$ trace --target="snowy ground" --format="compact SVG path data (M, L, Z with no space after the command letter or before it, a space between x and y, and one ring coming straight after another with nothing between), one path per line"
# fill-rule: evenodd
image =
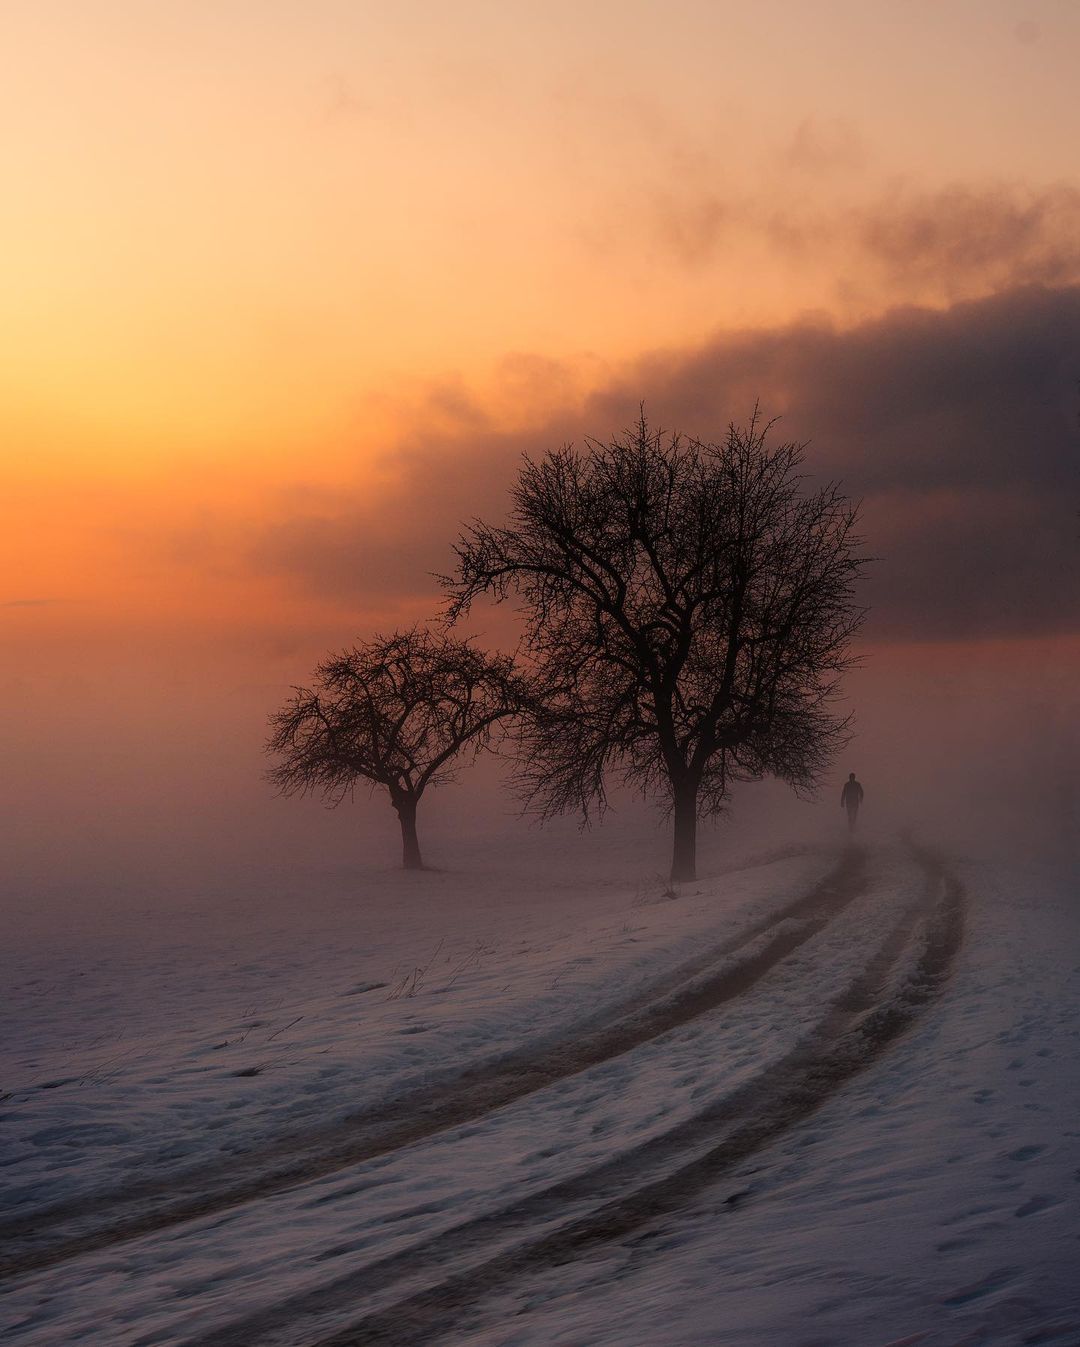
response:
M1080 919L1073 875L948 858L940 869L899 841L859 849L749 855L670 899L657 879L544 878L525 862L416 877L373 875L363 896L331 885L319 898L264 894L77 925L66 940L29 924L2 955L9 1016L2 1038L2 1315L10 1344L428 1342L503 1344L868 1347L881 1343L1080 1345L1080 1150L1078 1038ZM911 993L953 881L963 885L964 942L921 1000ZM453 1124L454 1078L464 1072L506 1101ZM834 1062L899 1007L906 1019L851 1071ZM371 1156L344 1164L348 1144L371 1133ZM203 1212L173 1219L176 1197L207 1201ZM825 904L768 923L802 895ZM574 1069L591 1042L596 1060ZM149 1213L146 1230L121 1229ZM407 1097L399 1119L386 1102Z

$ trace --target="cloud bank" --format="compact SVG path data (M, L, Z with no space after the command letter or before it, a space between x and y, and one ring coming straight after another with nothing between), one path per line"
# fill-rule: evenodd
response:
M1062 286L1080 282L1080 188L1064 181L1035 188L1010 183L952 184L933 190L918 190L900 182L861 202L824 207L790 183L754 199L678 184L658 185L649 194L651 240L655 249L688 269L709 269L752 239L763 245L774 266L787 266L794 275L811 271L835 276L837 297L850 299L862 292L930 303L976 298L1031 284ZM827 136L805 123L788 149L789 163L820 179L837 155L857 155L857 143L845 141L839 131Z
M1029 287L940 310L904 307L849 330L809 322L774 330L721 335L692 350L657 352L633 363L590 393L554 406L528 428L505 434L489 424L480 408L462 402L455 420L441 404L437 430L418 429L400 442L389 461L397 485L376 494L312 497L261 531L247 556L250 566L361 610L380 598L438 602L430 572L448 569L459 524L476 516L501 517L520 456L590 435L602 439L630 424L644 399L651 423L709 439L721 436L729 420L744 421L757 400L785 439L808 441L807 470L814 476L840 477L849 493L863 500L867 549L877 557L862 594L872 611L866 634L875 639L982 638L1080 631L1080 483L1077 418L1080 371L1080 287Z

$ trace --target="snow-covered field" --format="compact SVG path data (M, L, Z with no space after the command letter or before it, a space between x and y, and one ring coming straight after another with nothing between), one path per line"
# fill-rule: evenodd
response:
M1049 866L1005 866L880 839L852 849L757 851L671 897L656 878L600 880L524 853L501 864L418 876L371 873L362 891L331 883L317 894L261 891L74 922L66 936L28 921L1 954L7 1016L2 1041L2 1314L10 1344L411 1343L842 1347L887 1343L1080 1345L1080 1018L1080 913L1074 875Z

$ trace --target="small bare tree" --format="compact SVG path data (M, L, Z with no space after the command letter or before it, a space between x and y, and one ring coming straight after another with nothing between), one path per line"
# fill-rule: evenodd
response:
M720 812L734 782L774 774L800 791L812 787L845 735L847 721L830 709L840 675L850 663L847 646L863 615L853 604L853 585L863 561L855 555L856 508L831 484L808 494L800 490L801 446L766 443L771 427L755 419L717 445L650 432L643 413L638 428L607 444L587 440L584 452L569 446L523 464L507 528L477 522L459 539L457 574L443 579L453 622L480 596L518 599L526 622L525 650L535 665L537 705L523 721L521 757L525 798L546 817L569 810L604 811L609 771L647 792L660 789L674 815L673 880L695 878L697 819Z
M453 780L457 754L467 749L474 758L489 745L496 725L519 712L525 689L510 657L485 654L467 641L415 628L352 647L324 661L315 670L313 688L298 687L285 707L272 716L267 750L280 758L266 776L285 795L320 793L329 807L336 807L362 783L386 788L401 826L404 868L423 869L416 825L417 806L426 789Z

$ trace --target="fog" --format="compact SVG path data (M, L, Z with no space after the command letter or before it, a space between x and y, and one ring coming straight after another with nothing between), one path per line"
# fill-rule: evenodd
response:
M430 613L437 605L430 571L447 567L459 519L503 512L521 454L628 423L645 388L657 421L690 432L714 431L761 395L764 409L784 411L781 434L813 438L806 470L836 476L863 507L862 526L873 561L857 598L868 607L861 666L844 683L855 736L815 801L798 801L772 783L736 788L728 815L702 832L703 874L759 847L842 841L839 784L854 769L866 787L865 830L884 837L910 827L951 846L1054 858L1073 854L1077 805L1077 626L1074 378L1080 287L1029 288L940 311L900 309L846 332L817 322L727 336L632 362L577 405L572 397L539 423L503 434L472 406L438 431L422 424L390 453L394 488L290 493L291 514L268 524L220 516L231 552L201 532L197 548L108 523L109 545L124 552L124 577L153 585L162 546L172 558L153 611L113 609L111 589L85 605L22 596L6 604L0 714L5 909L14 924L181 903L225 906L243 889L269 900L332 882L362 902L372 883L396 884L397 821L378 793L328 813L315 801L276 799L262 778L267 717L330 648ZM460 871L500 863L521 881L561 870L630 885L668 869L668 837L655 803L621 799L603 826L581 835L573 819L543 830L521 818L499 765L487 761L423 802L419 826L426 861ZM482 615L484 644L512 646L504 611Z
M236 902L284 906L326 892L361 906L373 890L400 885L398 825L383 791L362 792L332 812L315 800L278 799L263 778L265 718L309 672L307 653L271 656L202 650L88 657L60 664L54 657L26 660L5 685L7 770L0 781L7 856L3 896L8 929L46 933L57 926L115 922L129 912L192 906L210 914ZM1075 641L1059 640L870 647L846 682L846 706L855 713L852 741L813 800L798 800L775 781L735 786L728 814L702 828L700 870L703 878L747 857L794 845L841 846L845 835L838 790L849 769L856 771L868 794L859 826L868 838L885 840L907 829L957 850L1024 858L1076 859L1078 698L1074 679ZM542 903L544 886L574 880L598 884L647 885L668 872L670 838L660 803L615 792L607 819L584 832L572 817L544 826L521 816L504 761L487 758L422 801L419 828L426 862L456 875L498 873L510 894L532 893Z

